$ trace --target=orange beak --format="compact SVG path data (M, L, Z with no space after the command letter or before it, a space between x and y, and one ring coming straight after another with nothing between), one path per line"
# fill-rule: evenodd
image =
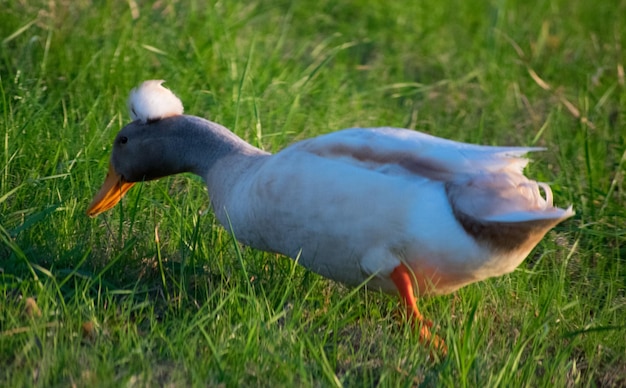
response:
M115 170L111 163L104 183L101 188L92 201L87 210L87 216L94 217L103 212L110 209L116 205L130 188L134 185L134 182L126 182Z

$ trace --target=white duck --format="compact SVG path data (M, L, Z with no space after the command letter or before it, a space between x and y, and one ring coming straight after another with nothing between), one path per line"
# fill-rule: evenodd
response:
M526 179L522 171L528 161L522 155L540 148L478 146L446 140L410 130L391 128L357 128L343 130L296 143L273 155L252 146L219 124L198 117L185 115L179 99L158 81L147 81L131 92L129 106L133 122L123 127L115 139L108 174L102 188L88 208L87 214L93 217L113 207L134 183L184 172L193 172L205 180L216 216L242 243L261 250L277 252L299 260L299 264L325 277L353 286L370 279L369 285L390 293L399 293L413 322L418 324L421 340L445 351L443 340L429 332L430 323L419 313L415 297L450 293L467 284L513 271L552 227L574 214L573 210L554 207L549 185Z

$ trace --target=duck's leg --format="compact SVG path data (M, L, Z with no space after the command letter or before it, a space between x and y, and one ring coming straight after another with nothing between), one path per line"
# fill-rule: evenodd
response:
M436 335L431 334L430 329L433 323L425 319L418 309L413 286L412 278L413 276L411 272L404 264L400 264L391 272L391 278L397 288L402 299L407 309L407 314L413 326L419 329L420 342L440 350L445 356L447 353L447 347L442 339Z

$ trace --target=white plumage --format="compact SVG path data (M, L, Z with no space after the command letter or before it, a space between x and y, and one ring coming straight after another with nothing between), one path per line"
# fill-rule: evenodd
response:
M165 80L151 80L143 82L140 86L131 90L128 102L128 107L132 120L139 120L144 123L159 120L164 118L183 114L183 105L179 98L168 89L162 86Z

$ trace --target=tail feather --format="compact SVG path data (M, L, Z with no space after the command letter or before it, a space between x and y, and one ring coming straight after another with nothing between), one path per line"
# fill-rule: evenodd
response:
M516 252L523 257L536 245L550 229L562 221L575 214L571 206L566 209L555 207L552 202L552 192L547 184L529 180L521 174L494 174L486 176L481 176L462 183L449 182L446 186L448 196L455 216L466 232L482 244L486 244L492 249L508 253ZM544 191L545 198L541 195L540 188Z
M538 220L562 220L574 215L572 207L565 209L554 207L552 192L548 184L530 180L520 173L498 173L478 175L469 180L462 182L452 182L447 185L448 196L453 206L459 211L477 220L488 222L506 222L511 223Z

